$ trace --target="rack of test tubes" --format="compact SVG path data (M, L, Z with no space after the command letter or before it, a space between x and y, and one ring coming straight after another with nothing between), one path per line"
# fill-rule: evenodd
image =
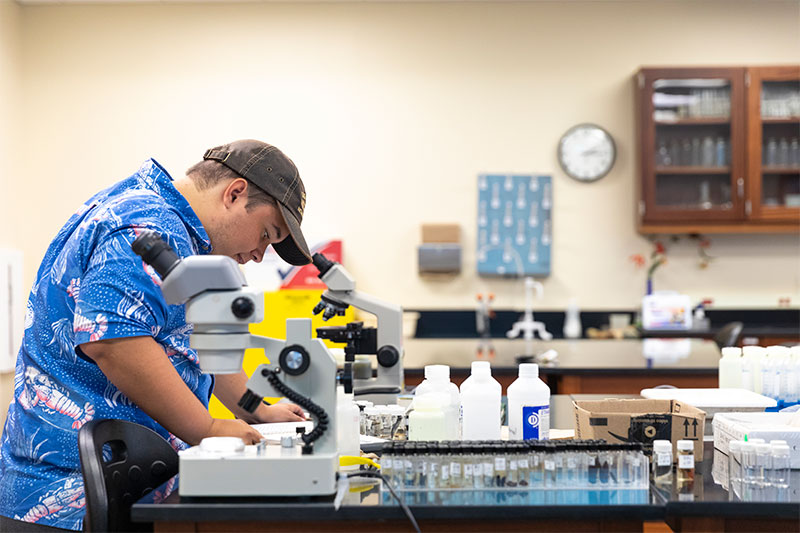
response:
M530 440L526 441L397 441L386 443L382 449L381 470L385 478L399 491L454 490L472 490L525 491L541 489L646 489L649 485L649 462L640 443L611 443L595 440L547 441Z

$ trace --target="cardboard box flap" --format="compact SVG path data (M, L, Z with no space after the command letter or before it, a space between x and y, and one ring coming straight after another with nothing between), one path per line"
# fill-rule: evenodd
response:
M606 414L624 414L633 416L647 414L670 414L696 416L701 413L706 414L701 410L692 406L676 400L634 399L608 399L600 400L573 401L574 406L578 409L592 413L592 416Z

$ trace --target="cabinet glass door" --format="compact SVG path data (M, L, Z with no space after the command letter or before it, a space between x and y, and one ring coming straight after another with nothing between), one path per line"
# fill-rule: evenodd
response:
M800 208L800 80L787 80L777 81L761 80L760 99L761 133L761 184L760 207L767 210L771 208Z
M703 218L728 218L734 216L734 184L731 161L732 147L732 81L726 78L670 78L665 77L652 80L652 122L654 126L653 146L654 175L653 206L660 213L679 212L707 213Z

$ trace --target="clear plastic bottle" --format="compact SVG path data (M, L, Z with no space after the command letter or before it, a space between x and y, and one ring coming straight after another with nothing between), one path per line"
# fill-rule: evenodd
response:
M778 145L777 141L774 137L770 137L767 142L765 147L764 166L776 166L778 163Z
M424 367L425 379L417 387L415 391L415 396L431 393L442 393L448 395L449 403L444 409L445 415L446 432L448 440L458 440L460 436L459 411L460 399L458 386L450 381L450 368L446 365L428 365Z
M707 136L702 140L701 157L701 165L705 167L711 167L715 165L715 144L714 140L711 136Z
M788 488L790 483L790 448L786 442L779 443L775 441L770 442L771 450L771 462L769 471L768 482L776 488Z
M742 352L741 348L733 347L725 347L721 349L722 355L719 364L719 388L742 388Z
M742 467L742 452L744 441L732 440L729 443L728 470L728 485L729 495L734 499L733 497L741 497Z
M653 480L655 484L662 485L671 484L673 479L672 470L673 459L672 456L672 443L668 440L655 440L653 443Z
M483 361L474 361L471 366L471 375L461 385L460 393L462 428L462 440L501 440L501 385L491 375L491 370L489 362Z
M690 440L679 440L677 444L678 454L677 477L679 486L691 491L694 485L695 469L694 446L694 442Z
M524 363L519 365L519 372L518 377L508 388L508 423L510 440L525 440L530 439L547 440L549 436L549 419L550 389L538 376L538 364Z

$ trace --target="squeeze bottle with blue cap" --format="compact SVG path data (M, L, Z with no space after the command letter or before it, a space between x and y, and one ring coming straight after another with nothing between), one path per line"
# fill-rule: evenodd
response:
M524 440L532 439L545 440L549 438L549 422L550 392L549 388L538 376L538 364L524 363L519 365L519 376L508 388L508 411L509 439Z

